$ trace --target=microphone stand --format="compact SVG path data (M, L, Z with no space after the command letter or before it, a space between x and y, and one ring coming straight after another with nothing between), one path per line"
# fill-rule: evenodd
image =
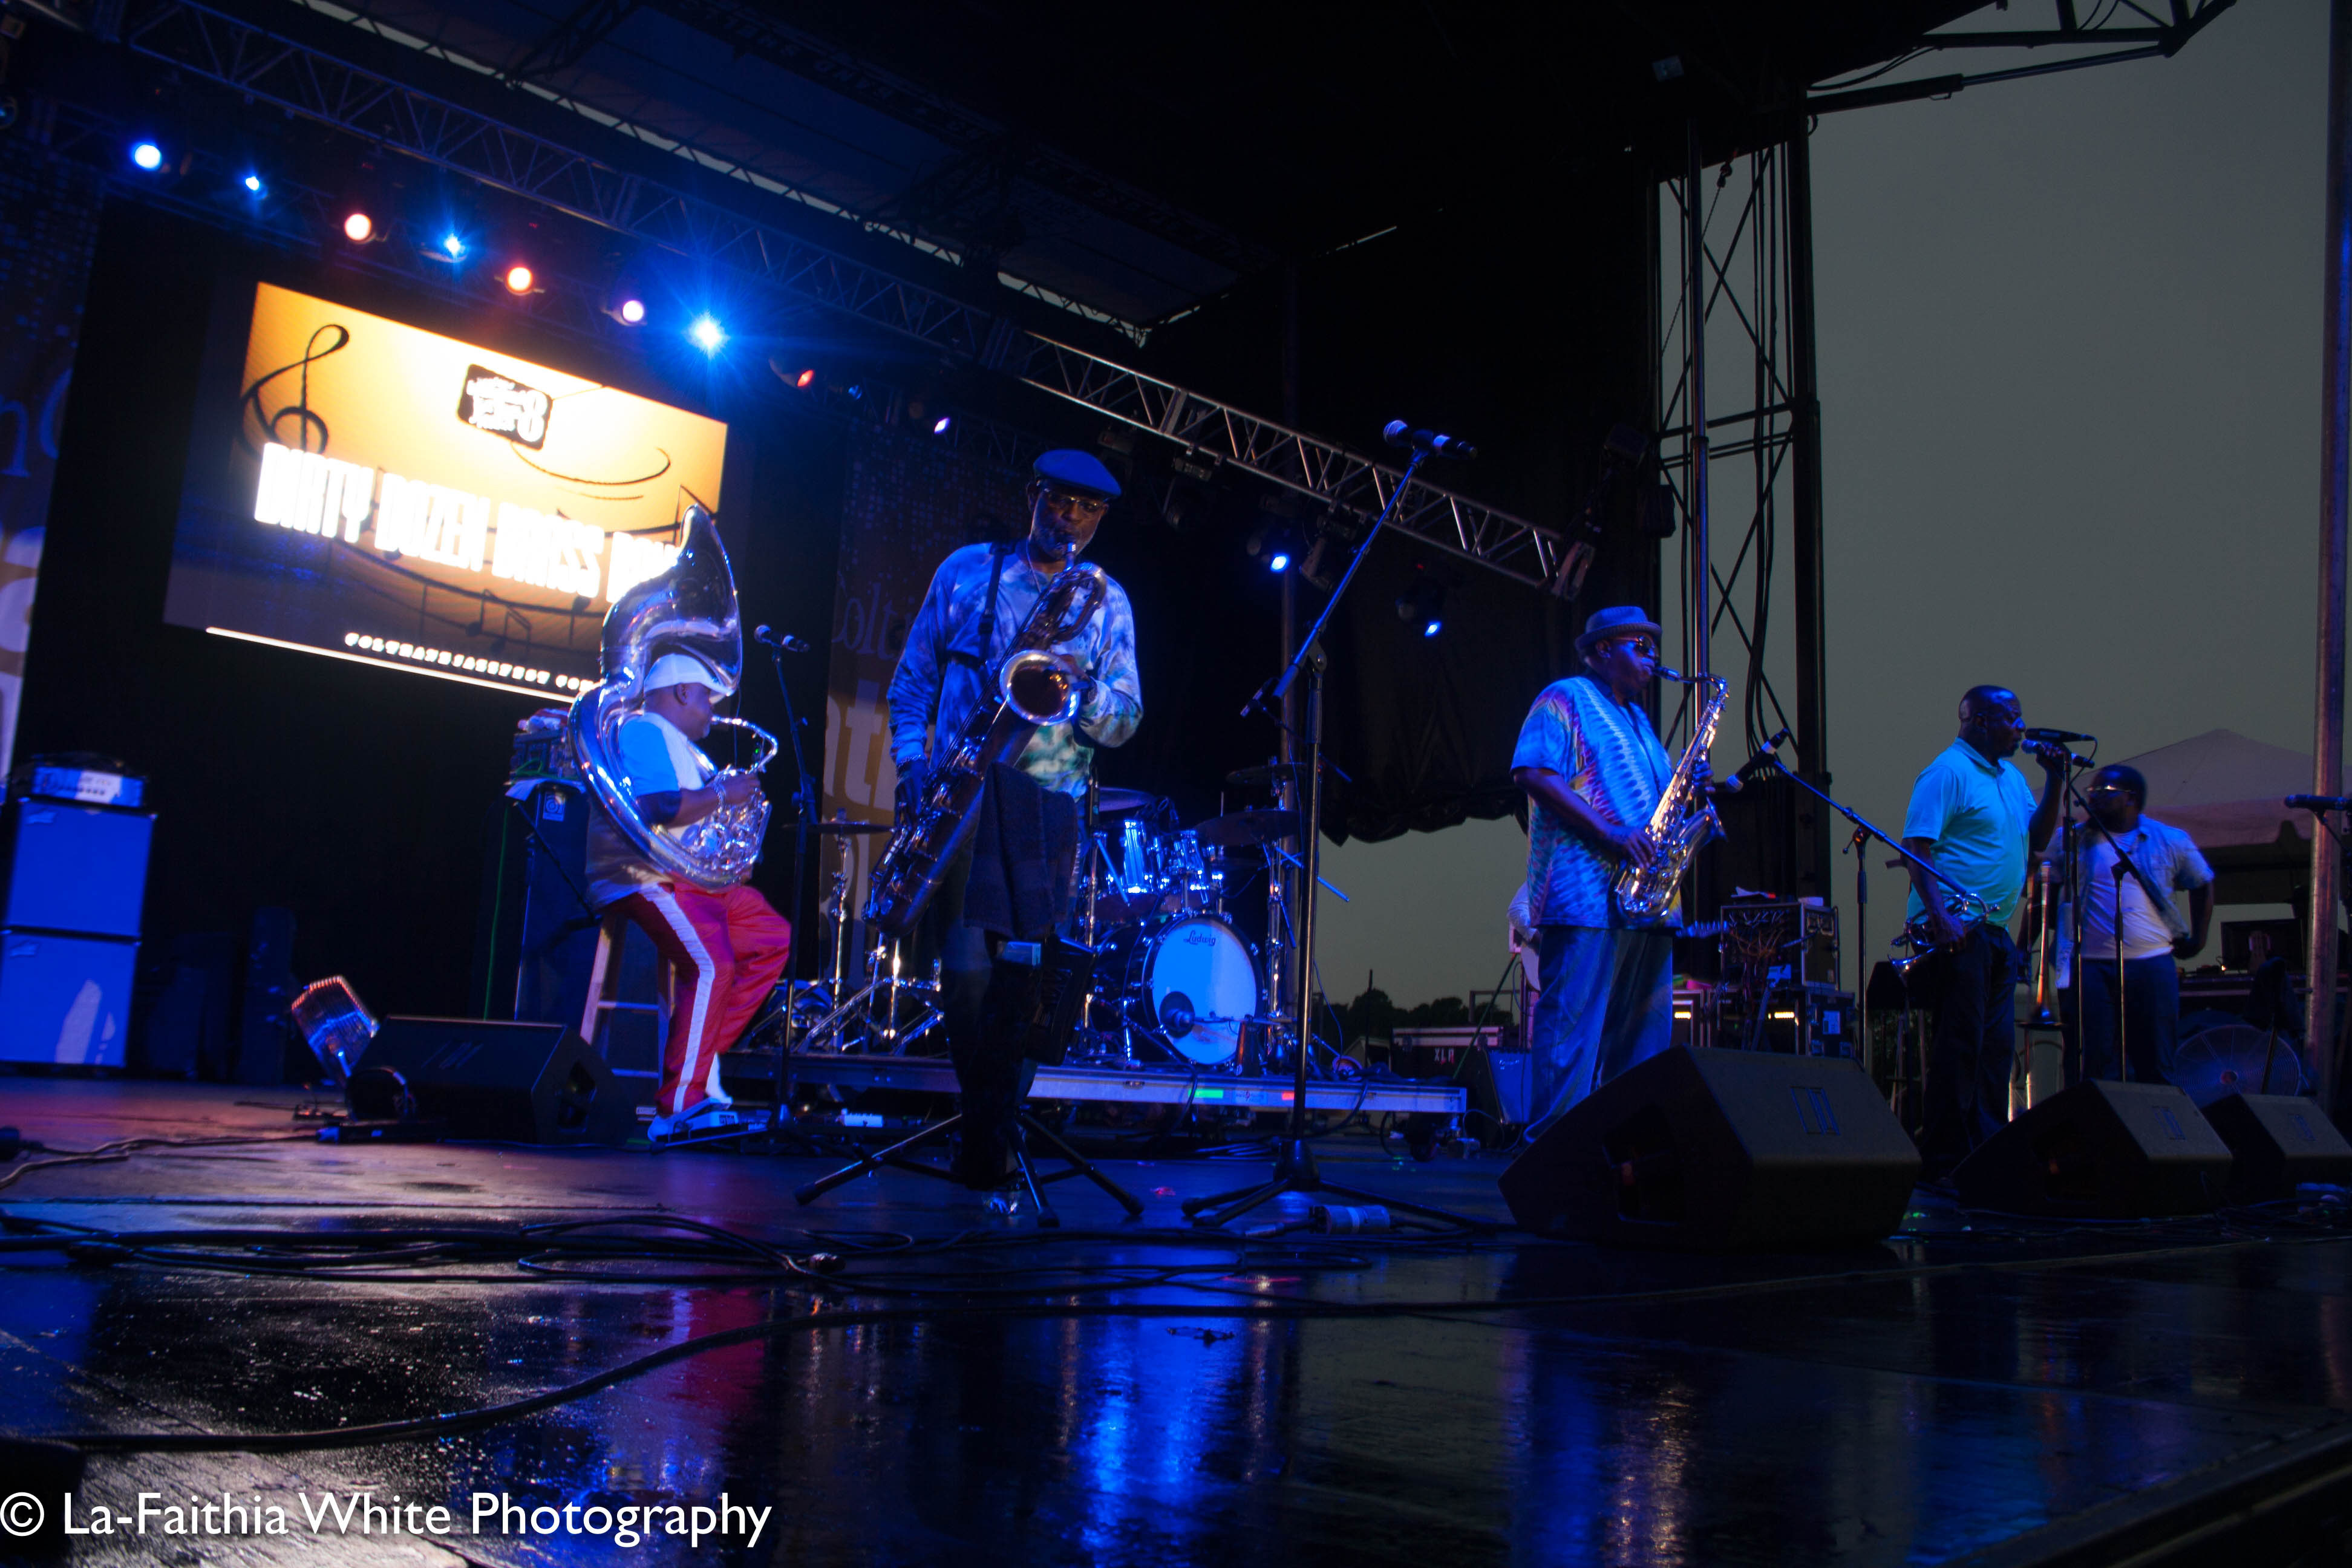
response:
M802 734L785 677L782 646L765 642L782 699L795 774L793 840L791 879L793 921L797 922L807 902L803 882L809 863L810 826L818 810L817 781L806 765ZM771 1149L781 1136L787 1118L788 1062L793 1041L792 984L799 955L795 942L794 963L788 965L783 979L784 1004L772 1078L773 1109L768 1131Z
M1259 688L1242 710L1246 714L1268 699L1280 705L1304 670L1307 677L1298 908L1297 911L1297 986L1291 1104L1269 1178L1260 1184L1185 1201L1181 1207L1199 1226L1216 1227L1286 1194L1329 1193L1438 1219L1474 1230L1495 1229L1489 1222L1330 1182L1320 1178L1307 1130L1309 1052L1313 1037L1316 921L1323 772L1323 695L1326 661L1318 642L1370 548L1427 455L1417 447L1383 508L1360 543L1318 619L1278 677Z

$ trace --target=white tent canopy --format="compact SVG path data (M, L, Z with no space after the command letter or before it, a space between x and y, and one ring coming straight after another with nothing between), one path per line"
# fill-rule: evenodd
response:
M2147 810L2149 816L2189 832L2202 849L2276 844L2283 825L2306 841L2313 831L2310 813L2284 806L2284 796L2311 790L2314 767L2309 754L2256 742L2229 730L2218 729L2120 761L2140 772L2147 781Z

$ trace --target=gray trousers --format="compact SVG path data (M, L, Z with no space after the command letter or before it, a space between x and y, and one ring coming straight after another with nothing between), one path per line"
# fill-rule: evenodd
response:
M1540 931L1539 995L1531 1022L1531 1103L1537 1111L1529 1133L1538 1133L1601 1085L1638 1063L1666 1049L1672 1038L1673 931L1664 928L1612 929L1546 925Z

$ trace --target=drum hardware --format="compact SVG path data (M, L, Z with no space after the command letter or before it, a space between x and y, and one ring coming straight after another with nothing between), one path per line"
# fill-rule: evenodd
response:
M1098 815L1118 815L1149 809L1157 804L1158 798L1139 791L1099 788L1096 793L1096 810Z
M1194 831L1201 845L1219 847L1272 844L1298 835L1301 818L1297 811L1274 808L1261 808L1229 813L1204 822Z
M1244 790L1265 790L1278 795L1284 786L1297 782L1302 773L1297 764L1276 763L1241 769L1228 773L1224 782L1228 786Z

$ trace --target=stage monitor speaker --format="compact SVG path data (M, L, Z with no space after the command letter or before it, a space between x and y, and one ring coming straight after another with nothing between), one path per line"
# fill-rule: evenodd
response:
M1963 1205L2015 1214L2072 1218L2133 1218L2210 1213L2223 1199L2231 1175L2231 1152L2186 1093L2172 1085L2092 1080L2063 1090L2023 1112L1963 1161L1952 1173Z
M2231 1204L2251 1204L2292 1197L2299 1183L2352 1184L2352 1145L2310 1099L2293 1095L2240 1094L2228 1096L2203 1108L2204 1116L2235 1158L2225 1196Z
M1692 1250L1797 1249L1865 1243L1894 1233L1904 1217L1920 1164L1916 1150L1861 1066L1849 1059L1677 1047L1644 1061L1604 1085L1560 1118L1507 1170L1498 1184L1517 1224L1529 1230L1621 1246Z
M0 930L0 1062L116 1068L125 1065L138 943L129 941Z
M547 1144L621 1144L635 1126L635 1095L630 1080L616 1079L602 1058L564 1025L422 1017L385 1018L353 1074L355 1079L373 1069L391 1069L405 1083L419 1118L446 1121L452 1137Z

